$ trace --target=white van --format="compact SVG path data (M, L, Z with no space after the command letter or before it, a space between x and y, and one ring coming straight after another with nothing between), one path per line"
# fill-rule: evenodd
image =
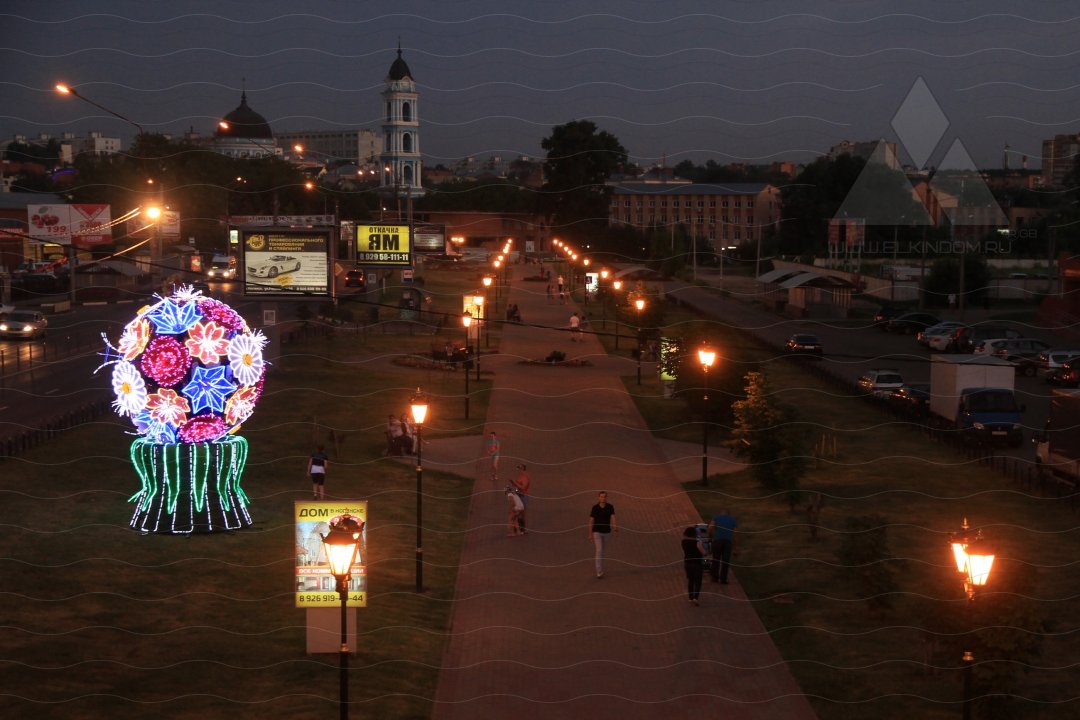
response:
M228 255L214 255L209 264L206 275L208 280L218 280L227 281L235 279L236 273L236 258Z

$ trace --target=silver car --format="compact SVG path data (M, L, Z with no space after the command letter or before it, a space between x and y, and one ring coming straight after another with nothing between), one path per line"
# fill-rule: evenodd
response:
M8 314L0 323L0 337L8 338L31 339L45 336L48 321L40 311L14 310Z

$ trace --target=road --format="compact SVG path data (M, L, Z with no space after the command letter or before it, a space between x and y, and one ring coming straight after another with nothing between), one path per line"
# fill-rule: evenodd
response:
M873 368L895 368L907 382L930 382L930 357L934 352L917 344L912 336L888 333L873 327L868 319L864 324L853 324L849 321L811 320L788 318L766 310L759 305L724 298L711 291L683 284L668 284L668 296L693 307L720 322L751 333L775 348L782 348L788 337L797 332L816 334L822 341L826 352L822 360L833 374L852 384L852 395L856 394L855 383L862 374ZM1015 384L1018 400L1026 406L1023 416L1026 438L1034 430L1040 430L1045 426L1052 389L1042 378L1017 377ZM1035 453L1029 442L1019 448L1006 450L1005 454L1032 460ZM1054 338L1046 333L1031 332L1030 328L1021 328L1027 336L1032 336L1054 344Z

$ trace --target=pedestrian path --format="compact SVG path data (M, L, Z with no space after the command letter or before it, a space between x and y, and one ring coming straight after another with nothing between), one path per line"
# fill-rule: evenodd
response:
M815 717L739 585L736 571L731 585L706 584L699 608L688 604L679 545L682 529L701 520L679 483L701 459L684 444L658 443L648 432L620 376L633 376L637 365L628 357L609 357L591 334L579 342L570 341L569 317L576 307L547 301L543 284L516 280L507 300L518 304L526 324L504 327L498 355L485 358L485 369L495 373L485 432L496 431L503 447L498 483L469 459L468 441L478 455L481 439L436 441L425 452L425 466L477 470L447 650L444 656L433 716L437 720L511 717L520 720L559 718L608 719L712 717L799 720ZM607 490L620 530L609 544L604 578L596 578L586 522L599 490ZM504 487L517 463L527 464L533 481L526 536L507 538ZM584 367L546 366L520 362L545 357L554 349L592 364ZM714 451L710 470L736 466L722 451Z

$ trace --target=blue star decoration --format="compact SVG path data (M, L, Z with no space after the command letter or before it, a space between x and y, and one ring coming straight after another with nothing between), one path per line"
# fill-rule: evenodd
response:
M176 335L184 333L200 319L196 303L192 302L181 304L166 299L144 315L154 326L157 332L161 334Z
M181 390L191 400L191 413L193 417L205 408L217 413L223 412L225 400L236 389L227 376L228 368L223 365L207 367L195 366L190 380Z
M159 444L176 444L177 440L175 427L168 423L164 423L153 419L148 411L144 410L133 418L137 430L153 442Z

